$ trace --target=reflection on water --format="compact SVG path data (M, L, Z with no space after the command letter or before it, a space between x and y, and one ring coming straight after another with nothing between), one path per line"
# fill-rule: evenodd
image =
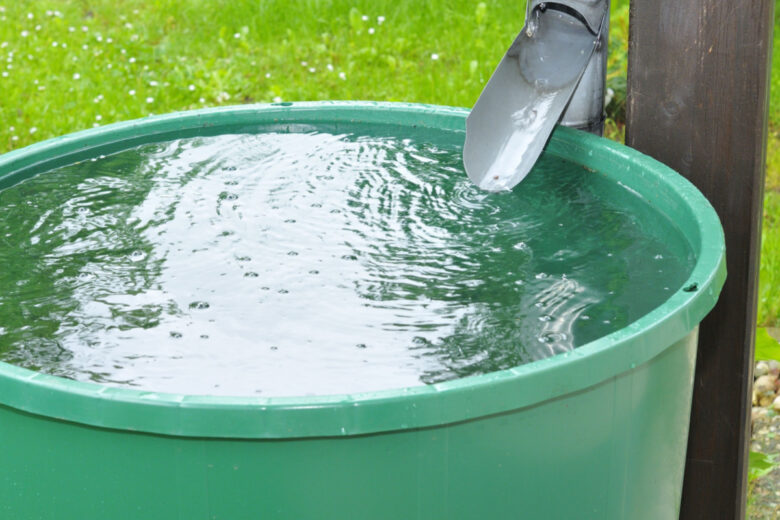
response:
M158 391L230 395L298 395L355 392L417 385L503 369L564 352L627 325L666 299L684 280L690 267L690 253L674 227L652 215L643 201L630 195L630 212L610 202L623 189L560 159L544 158L530 177L512 192L489 194L469 184L460 164L460 146L430 141L317 133L297 134L268 133L194 138L150 145L55 170L0 191L0 355L5 361L60 376Z

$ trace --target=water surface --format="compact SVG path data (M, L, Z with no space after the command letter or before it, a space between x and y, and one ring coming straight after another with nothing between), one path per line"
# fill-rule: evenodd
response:
M148 145L53 170L0 191L0 359L26 368L75 379L156 391L199 394L280 396L359 392L431 383L507 368L562 353L628 325L668 298L684 281L692 265L691 252L673 225L653 215L646 203L599 175L557 158L545 156L529 177L512 192L486 193L471 185L461 167L461 146L446 139L405 139L313 132L228 135L191 138Z

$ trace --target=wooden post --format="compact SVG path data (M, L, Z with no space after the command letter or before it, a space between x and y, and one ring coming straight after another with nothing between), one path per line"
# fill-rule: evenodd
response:
M764 173L774 0L632 0L630 15L627 126L627 144L666 163L692 181L713 204L723 223L726 237L728 278L718 305L701 325L690 432L681 510L681 519L744 519L750 420L753 351Z

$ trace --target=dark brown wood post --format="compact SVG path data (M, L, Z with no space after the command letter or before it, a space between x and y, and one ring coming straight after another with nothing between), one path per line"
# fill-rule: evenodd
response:
M626 144L665 162L693 182L711 202L721 217L726 235L728 278L718 305L701 325L690 433L680 519L744 519L754 334L767 127L770 61L775 0L631 0Z

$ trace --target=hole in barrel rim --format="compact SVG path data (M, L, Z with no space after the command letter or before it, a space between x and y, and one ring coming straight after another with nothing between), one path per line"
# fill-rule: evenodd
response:
M693 283L684 287L683 290L685 292L695 292L699 289L698 283Z

